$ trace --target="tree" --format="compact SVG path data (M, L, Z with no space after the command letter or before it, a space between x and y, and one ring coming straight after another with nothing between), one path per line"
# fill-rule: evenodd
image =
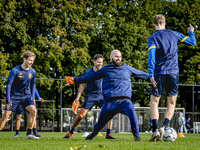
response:
M0 67L1 65L0 70L0 87L1 95L5 90L5 86L6 78L3 77L7 77L9 72L8 73L7 67L8 63L7 65L8 57L9 55L5 53L0 52Z
M36 59L33 67L37 73L37 78L62 78L66 75L72 75L76 76L82 74L88 67L88 63L90 63L90 56L88 53L88 43L90 42L90 38L87 34L88 30L92 32L92 20L83 20L84 12L84 3L76 1L67 1L65 0L56 2L52 1L35 1L37 0L29 1L24 0L20 1L11 0L7 1L2 1L0 9L2 13L0 20L1 24L0 30L2 34L0 35L2 46L5 50L5 52L10 54L8 63L9 65L8 70L21 63L22 63L22 59L17 59L27 50L33 51L36 55ZM56 99L56 106L58 109L59 101L60 83L56 81L50 80L46 81L42 80L37 80L37 87L41 95L45 99ZM64 95L64 98L70 99L74 95ZM63 84L65 91L72 87ZM51 90L55 92L47 92ZM50 93L48 95L44 93Z
M200 65L199 59L200 55L199 54L199 40L200 34L198 30L197 30L200 24L199 19L199 15L200 8L198 7L199 3L199 0L190 1L186 0L187 1L183 1L177 0L179 1L173 2L174 1L167 3L165 10L167 11L166 16L167 28L174 30L175 30L186 35L188 35L187 30L188 25L191 24L195 27L195 36L197 40L197 42L196 46L191 46L185 45L181 43L178 46L179 69L180 84L200 84L200 80L199 63ZM181 106L186 108L186 111L191 111L192 109L191 97L192 93L192 88L190 87L180 87L179 93L180 93L177 103L179 103ZM199 102L198 99L195 103L196 107L195 111L199 112L200 108L197 106L199 106Z
M119 49L122 53L124 63L146 72L148 71L147 62L148 57L147 46L148 37L155 31L152 21L154 15L163 14L166 18L167 28L178 31L187 35L187 27L190 22L197 28L199 27L199 0L189 1L150 0L137 0L133 1L125 0L104 1L95 0L90 1L78 0L71 1L63 0L58 1L48 0L34 0L30 1L24 0L19 1L13 0L2 0L0 4L0 9L1 13L0 18L0 47L3 51L2 54L6 55L7 71L22 62L22 55L25 51L30 50L36 54L36 59L33 67L37 73L37 78L56 78L60 80L36 80L37 88L41 96L45 99L51 99L56 100L56 108L65 107L70 107L71 103L74 99L78 85L70 86L62 82L62 91L59 89L61 84L60 79L64 79L64 75L81 76L86 70L93 65L91 59L96 53L102 54L105 59L105 64L110 63L109 54L114 49ZM178 45L179 51L180 83L195 83L199 84L199 50L198 46L199 41L197 39L197 46L192 47L182 44ZM141 103L141 106L149 106L149 85L133 85L133 99ZM63 92L63 99L62 106L60 106L60 92ZM196 38L199 38L199 32L195 31ZM139 81L132 78L131 81ZM186 99L183 99L183 103L186 103Z
M103 4L100 4L99 1L92 1L88 7L92 14L88 13L89 18L94 18L97 20L96 29L96 34L91 35L92 41L89 45L89 52L92 57L95 53L99 53L103 55L105 60L105 64L107 64L111 61L109 57L112 50L117 49L121 51L123 59L123 63L125 63L131 66L144 71L147 72L147 61L148 57L147 48L147 42L149 35L150 37L150 32L146 29L144 20L140 19L140 11L138 7L137 2L127 1L103 1ZM143 85L138 86L134 85L132 89L133 91L133 101L141 102L143 106L148 104L149 100L149 95L148 90L149 86L147 85L141 86ZM134 79L132 77L132 81L139 81ZM141 93L146 93L146 95L141 95ZM147 104L143 101L148 101Z

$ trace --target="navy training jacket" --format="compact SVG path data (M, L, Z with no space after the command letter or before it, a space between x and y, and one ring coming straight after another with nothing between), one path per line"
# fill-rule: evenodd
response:
M149 75L150 77L154 77L154 75L160 74L164 74L179 73L178 60L178 48L177 43L180 42L190 45L196 45L196 39L193 32L192 31L188 31L189 36L186 36L178 32L167 29L162 29L164 30L158 30L154 32L155 33L151 35L148 40L148 61Z
M131 84L130 77L132 76L138 78L144 79L146 80L150 80L149 75L146 73L142 71L136 69L126 64L124 64L121 66L115 66L112 64L108 64L99 70L91 73L85 76L74 78L74 82L79 84L83 83L87 83L93 81L103 78L102 89L104 100L109 100L113 98L119 98L117 97L124 98L130 98L130 100L132 95L131 88Z

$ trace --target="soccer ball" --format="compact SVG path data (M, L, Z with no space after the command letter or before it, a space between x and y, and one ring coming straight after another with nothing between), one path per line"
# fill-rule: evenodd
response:
M165 134L163 136L163 140L166 141L175 141L177 137L177 133L176 130L172 129L174 128L169 127L167 129L166 127Z
M149 131L145 131L146 135L148 132Z

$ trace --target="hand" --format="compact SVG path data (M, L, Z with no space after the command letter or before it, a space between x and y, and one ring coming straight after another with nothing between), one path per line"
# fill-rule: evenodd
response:
M65 78L66 82L72 85L74 84L74 78L70 76L65 76Z
M12 103L8 104L6 104L6 109L9 110L10 108L11 105L12 107Z
M194 32L194 27L190 24L189 23L188 31L192 30L190 31Z
M45 101L41 98L37 98L41 101L39 102L43 102Z
M77 103L79 100L79 98L75 98L77 99L73 100Z
M153 83L153 87L157 87L157 83L154 79L154 77L152 77L150 78L152 85Z

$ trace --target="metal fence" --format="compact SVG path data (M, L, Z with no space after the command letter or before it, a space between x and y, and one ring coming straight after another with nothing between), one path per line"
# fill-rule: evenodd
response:
M101 109L92 109L92 110L88 112L88 113L76 129L76 131L90 132L92 131L94 126L98 119ZM150 107L135 107L135 109L139 123L139 126L140 132L150 131ZM129 118L125 115L118 113L120 114L116 114L113 118L113 123L112 132L131 132L131 128ZM62 132L66 132L70 130L75 119L76 115L73 113L71 108L62 108L61 111L61 127L60 131ZM183 108L175 108L174 116L173 117L170 122L169 126L174 128L174 129L178 131L179 125L178 121L179 115L180 111L181 112L185 115L185 109ZM164 114L167 108L159 107L159 122L158 126L161 127L164 121ZM106 132L106 126L100 131L102 131Z
M39 131L59 131L60 125L60 117L58 121L57 120L55 116L56 115L56 111L59 111L60 113L60 109L58 110L55 109L55 101L53 100L44 100L44 103L40 103L41 108L38 108L38 104L37 102L40 100L36 100L37 115L36 117L37 129ZM4 128L3 129L3 130L8 131L14 131L15 129L16 112L12 112L10 117L8 118ZM28 112L26 110L20 121L20 130L22 131L26 131L27 129L28 116ZM0 108L0 118L3 116L5 108L5 104L1 103L2 105ZM43 107L43 104L48 104L48 102L51 107L51 109L46 109L48 108ZM5 99L0 99L0 101L5 101ZM59 125L57 128L57 121Z
M53 100L45 100L45 103L52 103L52 107L47 107L40 105L39 107L37 104L37 111L38 109L37 118L37 127L38 131L60 131L69 130L68 127L64 128L62 127L63 125L61 115L61 109L55 109L55 101ZM200 89L200 85L195 85L197 84L191 85L183 84L179 84L179 88L185 87L189 87L191 92L190 94L191 96L189 101L190 101L192 108L192 112L185 112L185 114L186 116L191 118L191 120L189 124L192 126L193 124L193 122L200 122L200 112L195 112L194 106L195 108L195 102L199 101L200 99L200 91L194 89ZM10 116L6 124L6 125L3 130L7 130L11 131L15 130L15 122L16 116L15 118L15 113L12 113L11 118ZM38 80L56 80L60 82L60 106L62 106L63 98L63 91L62 93L63 88L62 86L65 81L65 79L45 78L35 78ZM20 130L26 130L28 114L26 111L22 119ZM151 83L133 82L131 83L135 85L145 84L149 84ZM4 106L0 106L0 117L2 117ZM6 77L1 77L0 77L1 78L3 78L6 83ZM144 127L142 127L142 130L146 128ZM46 109L46 108L50 108L51 109ZM118 115L117 118L120 118ZM179 94L182 95L183 93Z
M191 89L191 95L190 99L192 104L192 118L191 116L192 122L195 122L195 118L194 114L195 116L195 111L194 106L195 108L195 94L197 94L198 96L196 96L197 97L196 100L197 101L199 101L200 100L200 85L198 85L196 83L192 84L181 84L177 85L180 87L178 88L185 87L190 87ZM62 106L63 102L63 88L62 86L65 81L66 83L65 79L51 78L36 78L36 80L52 80L59 81L60 83L60 105L62 108L63 104ZM141 85L150 84L152 83L136 82L132 82L132 84L137 85ZM7 77L0 76L0 78L2 78L6 83ZM199 91L198 91L195 93L195 88L199 88Z
M45 100L45 103L52 103L52 109L41 108L37 108L37 115L36 119L37 125L37 130L42 132L46 131L51 132L49 131L60 132L67 132L70 130L76 115L73 113L71 108L54 109L54 100ZM77 128L76 127L76 131L80 131L78 130L90 132L93 130L94 125L97 121L101 110L99 109L91 109L93 110L88 112L88 113ZM140 132L149 131L150 129L150 114L149 107L137 107L135 108L139 123ZM130 132L131 130L130 124L129 120L127 116L120 114L116 114L113 119L113 123L112 132ZM185 112L185 108L176 108L174 115L171 121L170 122L169 126L174 128L177 131L179 127L178 119L179 115L180 112L191 117L191 123L190 121L191 128L193 124L192 120L193 112ZM16 115L14 111L8 119L4 128L3 127L3 131L15 131L15 123ZM21 123L20 130L22 131L27 131L28 114L26 111L22 118ZM164 120L164 113L166 109L167 108L159 108L160 115L159 116L159 122L158 126L160 127L162 124ZM199 117L200 117L200 113L194 113L195 118L195 122L200 122ZM3 111L5 107L6 106L4 106L0 108L1 113L0 115L0 119L2 117ZM105 127L101 130L106 133L106 127ZM141 120L142 117L142 122Z

